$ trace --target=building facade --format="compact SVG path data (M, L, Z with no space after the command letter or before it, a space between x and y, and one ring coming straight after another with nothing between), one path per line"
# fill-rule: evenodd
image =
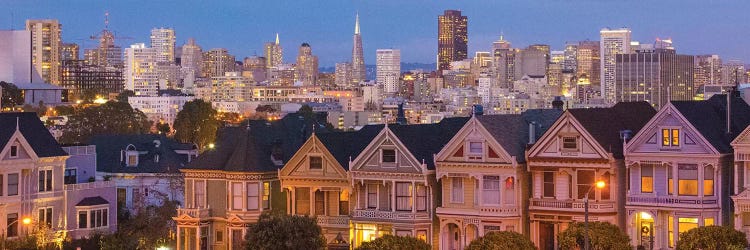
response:
M692 100L695 94L693 83L695 66L693 61L694 57L690 55L679 55L672 49L640 49L632 53L615 55L615 101L620 102L647 101L658 109L671 100Z
M123 75L125 81L124 89L133 91L138 96L156 96L159 89L157 66L157 52L155 49L146 47L144 43L132 44L129 48L125 48L125 67Z
M600 32L600 69L601 91L602 97L609 103L614 104L616 95L615 78L616 54L626 54L630 53L631 32L629 28L613 29L604 28Z
M31 35L31 60L34 68L46 83L50 83L55 85L59 84L61 61L61 47L62 43L61 36L62 25L57 20L51 19L46 19L42 20L26 20L26 30L30 31Z
M446 10L443 15L438 16L438 54L437 58L438 64L438 70L445 70L450 68L450 62L459 61L466 59L468 55L468 37L467 28L468 17L461 14L461 11L457 10Z
M401 73L401 69L400 65L401 61L400 50L396 49L378 49L376 52L376 83L383 86L384 92L387 94L394 94L399 92L401 86L399 80Z
M359 85L362 81L366 80L366 72L361 34L360 31L359 17L358 12L355 18L355 29L353 37L352 57L351 64L351 85L355 86Z

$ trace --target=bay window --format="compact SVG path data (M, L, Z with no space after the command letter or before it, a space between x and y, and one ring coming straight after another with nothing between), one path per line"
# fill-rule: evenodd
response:
M367 184L366 188L367 196L367 208L372 209L373 209L377 208L378 194L378 185L376 184Z
M490 205L500 205L500 180L499 176L483 176L482 203Z
M422 185L416 185L416 206L417 211L426 211L427 209L427 193L426 186Z
M452 177L451 180L451 202L454 203L463 203L463 179L460 177Z
M411 183L401 182L396 182L396 210L401 211L411 211L413 206L412 201L412 188L413 188Z
M543 172L543 189L542 196L545 198L554 198L555 196L554 172Z
M706 166L704 169L703 191L703 195L706 196L713 196L714 194L714 168L711 166Z
M678 195L697 196L698 194L698 168L697 164L678 164Z
M259 207L259 184L256 182L248 182L246 186L247 186L247 210L257 210Z
M595 181L595 172L592 170L578 170L577 173L577 194L578 194L577 198L579 199L583 199L586 197L587 193Z
M231 185L231 205L233 210L241 210L243 207L243 194L242 190L243 186L243 183L239 182L232 182Z
M515 178L513 177L507 177L505 180L504 199L506 204L510 205L515 204Z
M641 193L653 193L653 176L654 166L650 164L642 164L641 167Z

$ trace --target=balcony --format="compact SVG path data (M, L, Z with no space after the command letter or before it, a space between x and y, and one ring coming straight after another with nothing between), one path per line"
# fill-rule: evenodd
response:
M182 217L180 216L186 215L191 217L200 219L201 218L206 218L210 217L210 208L178 208L177 211L177 217Z
M510 205L506 206L482 206L470 208L437 207L436 212L438 214L462 215L469 216L492 217L515 217L520 216L520 213L518 205Z
M540 199L534 198L530 200L530 210L547 210L558 211L579 212L583 212L585 208L585 204L583 200L566 200L544 199ZM615 212L616 208L615 201L599 201L589 200L589 212Z
M317 224L321 226L322 227L348 227L349 225L349 216L330 216L318 215L317 217L316 215Z
M431 220L430 215L427 211L417 212L413 213L408 211L390 211L368 210L364 210L358 209L353 211L352 217L357 219L378 220L403 220L407 221L420 220Z
M107 188L116 186L114 181L94 181L96 182L91 182L72 184L68 184L64 185L64 190L68 191L85 190L90 189Z
M628 195L626 206L654 206L663 207L688 208L719 208L718 198L714 197L681 196L664 196L642 195Z

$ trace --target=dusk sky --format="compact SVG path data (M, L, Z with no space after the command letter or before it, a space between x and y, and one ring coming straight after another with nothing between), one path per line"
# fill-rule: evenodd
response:
M150 29L156 27L170 27L175 29L178 47L191 37L205 50L218 47L226 48L240 60L244 57L262 53L263 42L274 40L275 32L279 33L284 52L284 61L293 62L300 43L309 42L323 67L350 60L355 12L359 10L366 62L373 65L375 50L379 48L401 48L402 62L433 63L435 59L437 44L437 17L446 9L459 9L469 18L469 51L471 57L475 51L488 51L492 41L496 41L502 31L515 48L537 43L550 44L553 50L562 50L566 41L597 40L602 27L631 27L634 40L651 43L657 37L672 38L678 53L693 54L719 54L724 59L737 59L750 62L748 43L750 36L750 1L614 1L606 0L584 1L560 0L538 1L452 1L417 0L337 1L327 0L291 1L283 0L261 1L237 0L205 1L43 1L0 0L0 29L23 29L25 19L58 19L63 25L63 41L77 43L86 48L96 45L87 37L99 32L103 27L104 11L110 11L110 29L133 40L118 40L121 46L142 42L148 44Z

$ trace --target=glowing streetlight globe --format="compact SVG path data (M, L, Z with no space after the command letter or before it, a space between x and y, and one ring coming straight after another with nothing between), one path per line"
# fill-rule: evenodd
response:
M603 181L597 181L595 184L596 188L601 189L605 187L606 185L607 184Z

